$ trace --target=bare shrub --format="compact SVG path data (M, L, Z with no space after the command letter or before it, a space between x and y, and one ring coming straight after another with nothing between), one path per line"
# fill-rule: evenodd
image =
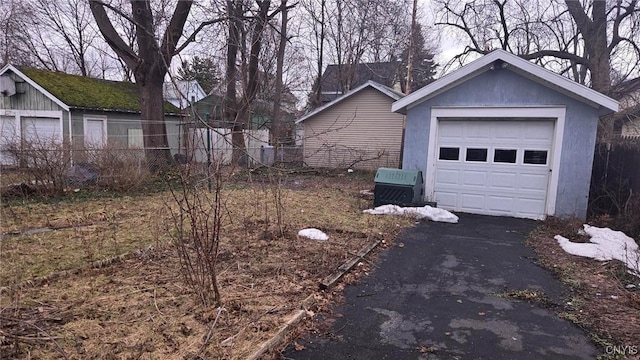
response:
M93 166L98 175L97 180L95 185L101 188L116 191L129 191L138 188L147 182L150 178L151 174L147 165L143 150L133 149L124 149L112 146L109 146L98 149L88 149L88 160Z
M182 168L178 175L180 188L171 190L172 197L177 207L167 204L173 223L173 228L169 231L179 255L181 272L187 284L198 296L203 306L219 306L221 302L220 292L218 287L216 266L218 258L218 250L222 226L223 213L221 191L223 182L220 167L215 164L210 178L203 181L192 174L189 167ZM206 191L209 180L213 185L210 191Z
M46 195L58 194L63 192L65 184L66 172L70 164L69 145L55 140L56 139L34 139L28 142L24 141L20 143L14 142L8 144L4 146L3 150L7 155L12 157L16 166L23 170L30 183L38 193Z

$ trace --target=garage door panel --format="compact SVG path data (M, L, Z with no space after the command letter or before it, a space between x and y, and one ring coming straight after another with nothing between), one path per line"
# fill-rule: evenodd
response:
M521 174L520 179L520 188L523 190L529 190L540 191L546 193L547 189L548 179L548 174L530 174L524 173L526 174Z
M507 189L515 189L517 182L517 175L511 172L494 172L490 174L490 186L494 188Z
M435 183L435 197L440 207L450 210L495 215L507 215L540 219L545 215L550 166L547 161L536 161L530 153L529 161L524 161L524 153L533 149L546 151L550 159L554 130L554 122L550 120L477 120L439 120L439 127L437 148L445 146L459 149L460 159L436 160ZM487 149L487 156L479 161L468 161L469 149ZM456 137L462 133L461 139Z
M485 195L481 194L473 193L461 193L461 208L467 210L480 210L484 209L485 205Z
M523 134L523 140L532 140L541 141L546 144L551 145L552 140L552 136L549 136L549 127L547 122L534 122L536 121L526 124L526 128Z
M463 128L450 124L452 125L446 125L439 128L439 138L444 141L448 140L458 142L463 138Z
M498 212L508 213L513 211L515 200L514 198L510 197L491 195L487 196L487 209L491 211Z
M463 133L466 139L491 139L491 128L486 126L481 122L461 122L465 124Z
M517 208L520 213L525 214L534 214L538 215L544 213L545 202L539 199L519 198L517 204Z
M26 117L22 119L21 127L22 131L22 139L30 143L34 146L48 146L62 142L62 135L60 129L60 119L54 118L38 118Z
M18 141L18 137L16 131L16 122L15 117L4 116L0 116L0 165L15 165L15 159L13 155L7 149L15 145Z
M445 185L458 185L459 183L459 170L439 169L437 172L437 176L440 180L439 181L440 184Z
M473 186L484 187L487 181L487 175L486 171L472 171L474 170L468 171L468 170L463 172L463 177L462 186Z
M440 207L444 207L453 208L457 207L458 193L451 191L449 192L445 190L444 190L437 193L436 201Z
M512 122L504 122L500 128L492 127L493 133L493 138L499 140L515 141L521 138L521 134L522 128L521 124L516 123Z

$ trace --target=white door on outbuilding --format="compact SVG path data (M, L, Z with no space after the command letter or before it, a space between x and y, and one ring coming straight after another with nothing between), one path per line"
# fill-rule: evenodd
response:
M554 139L554 119L438 119L434 192L438 206L445 209L471 213L541 219L545 217Z
M85 118L85 145L90 149L99 149L105 146L106 142L106 136L105 131L106 123L106 119L100 118Z

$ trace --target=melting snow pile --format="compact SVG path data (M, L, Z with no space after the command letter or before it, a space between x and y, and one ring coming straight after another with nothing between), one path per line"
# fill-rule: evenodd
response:
M325 241L329 239L328 235L327 235L323 232L322 231L315 228L308 228L299 231L298 234L299 237L303 237L314 240L318 240Z
M430 206L418 207L402 207L395 205L383 205L372 209L367 209L362 212L375 215L385 214L386 215L400 215L412 217L417 220L428 219L437 222L458 223L458 217L448 211Z
M614 231L608 228L599 228L584 224L584 230L590 238L590 243L575 243L559 235L554 237L562 248L568 253L574 255L592 258L600 261L617 260L621 261L630 269L629 273L634 275L640 277L640 251L637 243L621 231Z

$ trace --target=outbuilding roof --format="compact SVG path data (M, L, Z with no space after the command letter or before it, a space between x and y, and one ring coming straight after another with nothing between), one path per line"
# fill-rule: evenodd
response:
M66 110L72 108L141 113L139 93L136 84L128 82L111 81L27 67L18 68L12 65L7 65L0 71L0 75L10 71L18 76L41 92L46 96ZM165 101L165 113L179 113L179 109Z
M613 99L570 79L550 71L506 51L498 49L448 74L428 85L397 101L392 104L392 111L406 114L407 110L456 86L472 78L497 67L507 68L512 71L523 76L578 100L598 108L600 116L618 111L618 102Z
M378 83L374 81L367 81L367 82L354 89L349 91L343 95L336 99L322 106L317 108L310 112L304 115L295 121L296 124L300 123L313 116L327 109L332 107L341 102L349 98L363 90L370 87L375 89L394 100L402 99L403 94L399 93L392 89L388 87Z

